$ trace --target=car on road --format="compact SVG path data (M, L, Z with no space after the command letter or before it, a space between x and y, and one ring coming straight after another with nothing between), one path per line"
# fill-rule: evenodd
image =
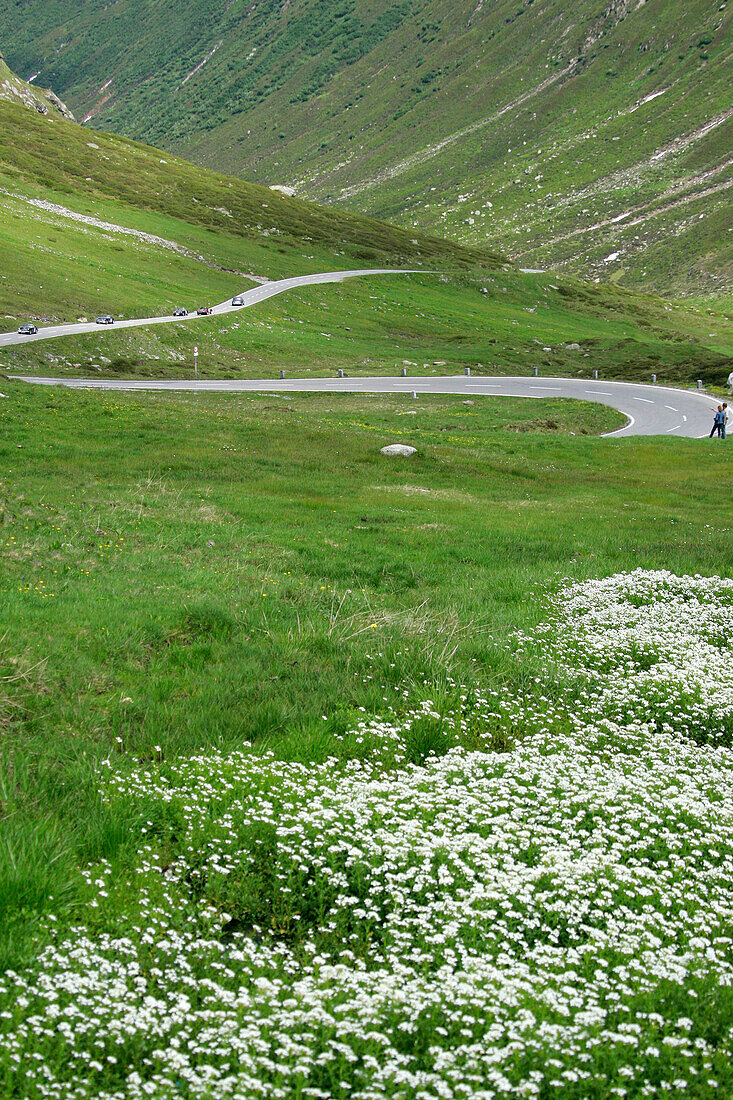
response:
M188 311L183 307L178 307L173 311L173 316L178 317L184 317L188 315Z
M197 315L203 316L205 315L209 315L213 313L212 307L208 306L202 306L197 309Z
M244 306L244 299L242 295L237 295L232 298L231 305L234 306Z
M36 326L32 323L26 323L21 325L18 329L18 334L25 335L33 335L37 334L38 330Z
M114 323L114 319L111 314L99 315L101 316L96 317L95 322L100 325L110 325Z

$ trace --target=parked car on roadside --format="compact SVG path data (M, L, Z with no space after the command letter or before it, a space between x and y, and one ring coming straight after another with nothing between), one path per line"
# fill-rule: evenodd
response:
M242 295L237 295L232 298L231 305L234 306L244 306L244 299Z
M206 306L202 306L197 309L197 315L209 315L213 313L212 307Z
M173 316L178 317L184 317L188 315L188 310L183 307L178 307L173 311Z
M97 316L95 320L97 324L104 325L110 325L114 323L114 318L109 314Z
M20 326L17 330L18 334L25 335L32 335L37 334L38 330L34 323L25 323Z

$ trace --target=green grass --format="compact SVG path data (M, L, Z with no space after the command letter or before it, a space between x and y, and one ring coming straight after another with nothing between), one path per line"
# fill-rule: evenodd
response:
M562 576L596 576L636 566L731 574L730 508L721 497L711 518L709 486L724 483L729 460L725 447L703 441L607 440L579 434L613 429L620 421L610 409L569 403L441 398L314 396L125 396L43 391L4 382L1 409L0 545L3 551L0 710L3 738L0 798L4 813L0 894L4 898L4 961L23 958L44 912L72 920L84 893L78 870L83 862L134 856L141 807L114 815L99 802L96 768L109 755L119 767L252 743L304 761L356 750L335 739L361 715L399 705L404 685L445 693L447 674L468 685L508 685L520 693L533 675L502 648L508 631L536 620L538 586ZM407 462L381 457L379 447L393 441L415 442L419 454Z
M361 266L382 266L385 258L428 264L438 260L458 266L496 265L502 258L490 250L466 248L447 240L430 237L358 215L333 211L230 176L223 176L136 142L92 131L60 118L45 118L14 103L0 99L0 167L10 184L29 184L44 200L56 192L75 202L82 202L81 212L102 216L96 207L99 200L116 202L141 213L177 219L196 230L212 231L237 247L237 254L261 261L264 249L274 265L288 262L294 249L322 255L343 255L362 260ZM304 263L300 270L315 270Z
M115 395L44 390L0 382L0 963L3 1004L0 1079L8 1095L122 1095L137 1072L162 1095L180 1095L187 1054L210 1074L245 1073L244 1032L257 1036L251 1095L271 1086L301 1096L304 1075L327 1096L364 1080L381 1061L385 1092L406 1092L405 1065L463 1093L502 1066L509 1096L521 1082L578 1097L607 1095L612 1081L641 1093L701 1096L730 1088L730 1000L716 988L729 972L730 916L723 874L731 843L724 766L732 725L723 705L731 591L709 574L731 575L733 513L725 495L730 453L717 440L600 439L622 419L601 405L448 397L308 395ZM198 342L203 376L320 373L454 372L549 372L720 384L729 371L733 332L724 303L681 306L618 289L507 269L500 258L280 197L135 145L0 104L0 303L8 329L28 315L66 320L107 309L127 316L223 298L257 276L405 262L426 269L418 276L313 288L218 321L103 334L4 350L0 367L10 371L181 376ZM557 637L537 625L562 578L595 578L639 568L698 575L674 582L639 574L617 604L594 582ZM664 241L670 272L707 247L711 272L724 254L721 222ZM556 99L569 142L603 105L587 56L586 106L574 123L567 92ZM38 209L33 199L177 242L174 250ZM383 25L349 36L378 51L396 28ZM413 459L386 459L378 449L396 440L417 445ZM655 109L645 116L650 150L666 133ZM684 84L673 121L702 107ZM134 6L122 0L113 13L119 39ZM603 673L587 682L574 673L595 661ZM185 26L187 6L177 5L171 39ZM637 637L612 629L640 615ZM570 53L587 32L580 10ZM324 44L340 50L336 20Z

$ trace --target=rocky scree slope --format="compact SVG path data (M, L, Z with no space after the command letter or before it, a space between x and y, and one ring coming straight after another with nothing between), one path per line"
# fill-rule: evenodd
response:
M262 0L254 6L241 0L161 0L152 11L145 0L119 0L112 9L102 3L0 0L0 17L7 16L6 48L13 65L60 89L83 119L175 150L205 165L267 183L293 187L304 197L337 204L469 243L502 247L527 267L553 266L668 294L728 292L733 274L730 195L733 182L733 109L730 98L732 41L729 8L716 0L458 0L448 8L439 0L401 0L387 8L377 0Z

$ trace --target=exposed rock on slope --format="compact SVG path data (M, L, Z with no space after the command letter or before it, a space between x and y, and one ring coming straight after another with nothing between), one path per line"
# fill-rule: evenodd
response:
M18 103L43 115L58 113L68 120L75 121L73 114L54 92L49 89L36 88L31 84L20 79L5 64L2 53L0 51L0 99Z

